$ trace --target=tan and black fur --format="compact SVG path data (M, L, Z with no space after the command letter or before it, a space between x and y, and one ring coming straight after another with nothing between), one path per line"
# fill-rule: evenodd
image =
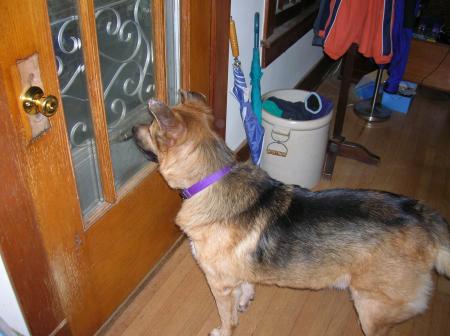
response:
M433 286L431 276L433 268L443 275L450 276L450 237L448 223L441 216L418 201L399 195L379 191L338 189L313 192L298 186L286 185L272 179L261 169L249 163L237 163L232 152L212 130L210 112L202 96L192 92L182 92L181 104L171 108L158 101L150 101L149 107L156 121L149 125L140 125L133 128L137 143L146 153L154 153L158 160L160 173L172 188L181 189L188 187L224 166L233 166L232 171L220 180L184 202L175 221L191 240L193 254L204 273L216 301L222 325L210 335L230 335L238 322L238 311L244 311L254 296L253 283L271 284L296 288L320 289L330 287L349 289L364 332L367 336L386 334L391 326L424 311Z

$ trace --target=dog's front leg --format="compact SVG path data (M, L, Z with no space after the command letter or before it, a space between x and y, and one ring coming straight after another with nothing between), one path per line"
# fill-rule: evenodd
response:
M209 335L212 336L231 336L233 328L237 325L237 306L235 302L236 289L229 287L216 286L209 281L211 289L215 299L221 321L221 327L212 330Z

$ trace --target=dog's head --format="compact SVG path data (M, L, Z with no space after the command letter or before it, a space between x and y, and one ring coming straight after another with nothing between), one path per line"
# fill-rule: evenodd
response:
M220 158L225 147L222 140L212 131L212 114L203 95L195 92L187 91L180 91L181 100L178 105L171 107L157 100L150 100L148 104L149 109L154 118L151 124L141 124L133 127L133 132L137 145L147 156L150 160L158 162L161 174L172 188L186 188L200 179L211 169L218 169L222 163Z

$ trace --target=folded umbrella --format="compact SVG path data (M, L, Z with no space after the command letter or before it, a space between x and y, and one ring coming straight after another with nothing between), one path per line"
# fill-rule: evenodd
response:
M233 88L233 93L240 106L240 114L243 121L244 127L252 161L256 165L260 164L262 152L264 133L264 129L258 120L254 112L250 101L249 100L249 91L247 87L244 75L241 68L241 64L238 58L239 56L239 50L234 20L231 19L230 26L230 42L234 59L233 68L234 83Z

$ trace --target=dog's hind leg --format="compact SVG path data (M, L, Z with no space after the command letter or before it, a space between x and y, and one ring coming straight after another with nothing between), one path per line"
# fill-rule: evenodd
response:
M382 310L386 308L380 301L369 297L364 293L351 289L351 292L354 303L355 308L358 314L360 324L365 336L382 336L386 335L389 329L389 325L386 325L383 320L383 315L386 313Z
M247 310L250 303L254 298L255 293L254 286L254 285L247 282L245 282L240 285L241 293L238 301L238 305L237 309L241 312L245 312Z
M393 325L404 321L426 310L429 297L432 287L431 274L425 273L415 278L417 282L416 286L406 289L404 285L402 288L390 288L391 292L397 291L400 295L396 298L389 297L384 293L375 292L373 291L369 292L362 290L358 290L351 286L350 289L356 310L358 314L361 326L366 336L381 336L386 335Z

